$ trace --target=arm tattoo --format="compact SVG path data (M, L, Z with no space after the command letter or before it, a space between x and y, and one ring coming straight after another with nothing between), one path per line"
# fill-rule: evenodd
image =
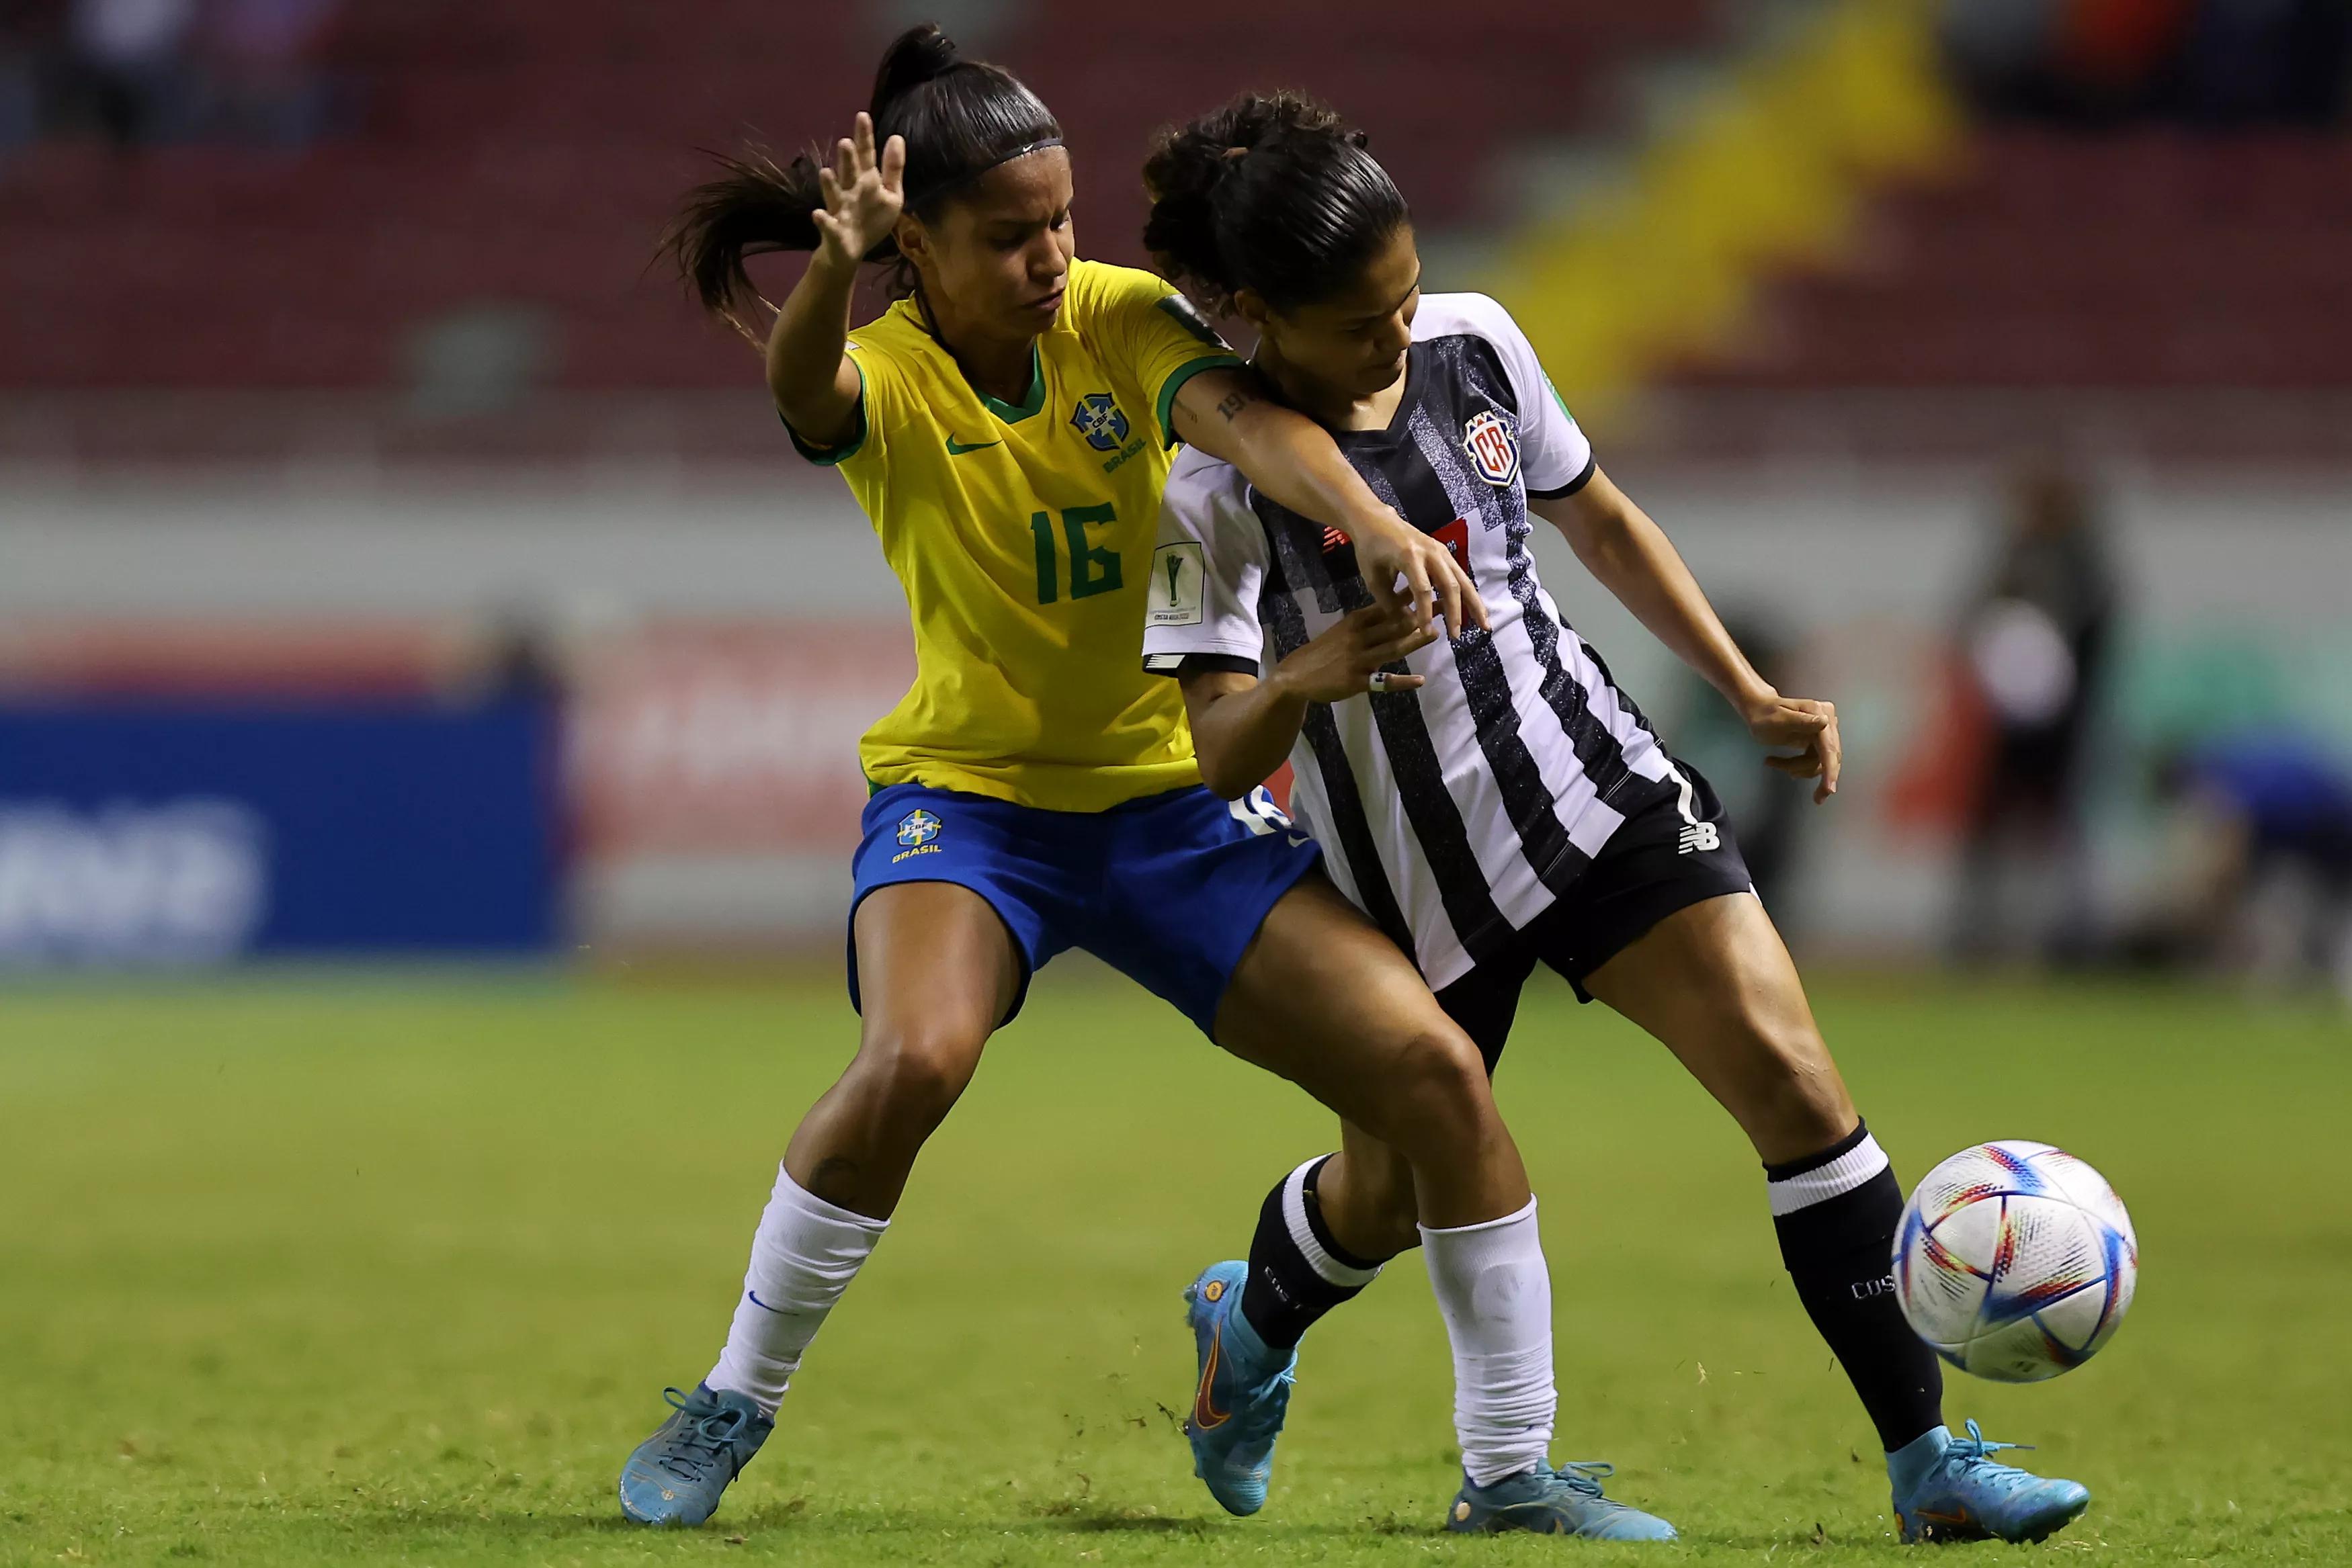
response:
M1230 423L1254 400L1244 392L1236 391L1231 393L1217 404L1215 411Z

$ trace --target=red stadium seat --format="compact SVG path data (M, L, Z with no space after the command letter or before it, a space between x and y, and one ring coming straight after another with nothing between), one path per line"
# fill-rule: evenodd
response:
M163 149L127 162L87 144L46 144L0 165L0 388L383 387L396 382L411 336L447 314L491 301L546 311L562 385L585 389L737 387L750 380L739 342L687 309L670 280L645 270L671 205L702 169L694 149L833 132L866 100L883 35L862 7L706 0L685 12L625 0L416 0L354 5L335 27L334 68L364 85L361 134L296 155L215 147ZM1082 245L1104 259L1140 260L1139 163L1151 130L1252 84L1300 85L1329 99L1368 127L1428 226L1480 216L1488 164L1507 142L1570 133L1591 122L1597 85L1636 52L1703 40L1715 24L1712 0L1572 0L1534 8L1517 0L1461 0L1447 28L1430 29L1425 5L1362 0L1335 29L1329 7L1302 0L1209 0L1206 7L1111 13L1064 0L1032 0L981 53L1021 70L1057 109L1080 162Z
M2340 139L2267 132L2212 139L2171 132L2093 137L2002 131L1979 137L1969 174L1945 188L1891 193L1878 204L1854 261L1839 268L1786 279L1768 292L1753 329L1736 350L1676 372L1679 388L2189 388L2286 389L2352 388L2352 148Z

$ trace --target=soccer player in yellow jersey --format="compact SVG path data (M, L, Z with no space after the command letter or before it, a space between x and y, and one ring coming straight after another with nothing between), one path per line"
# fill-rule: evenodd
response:
M1139 656L1160 496L1178 439L1233 463L1282 504L1349 536L1370 581L1401 597L1419 622L1486 619L1449 552L1381 504L1318 426L1272 401L1175 291L1150 275L1075 259L1071 160L1045 106L1005 71L961 58L935 27L917 27L890 46L865 114L831 162L745 161L695 193L669 244L705 305L724 314L751 295L741 257L761 249L814 252L764 340L768 390L802 455L840 469L907 591L919 656L916 685L862 745L872 796L856 856L848 963L863 1030L858 1055L790 1139L719 1363L624 1467L619 1493L627 1516L652 1524L700 1524L772 1428L776 1407L814 1335L886 1228L920 1146L962 1092L992 1032L1015 1013L1034 967L1073 945L1096 953L1181 1009L1225 1050L1293 1081L1402 1153L1416 1176L1428 1265L1454 1351L1457 1435L1472 1465L1542 1462L1553 1409L1548 1281L1524 1166L1494 1107L1477 1049L1440 1010L1411 963L1321 876L1318 850L1259 791L1230 807L1201 786L1176 684L1143 673ZM1260 1506L1274 1429L1256 1430L1274 1391L1216 1377L1213 1354L1192 1411L1196 1428L1231 1425L1216 1490L1236 1512ZM898 303L853 335L848 319L857 265L894 261Z

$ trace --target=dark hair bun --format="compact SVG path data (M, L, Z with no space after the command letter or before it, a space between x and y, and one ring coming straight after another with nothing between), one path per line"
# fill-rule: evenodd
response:
M1297 264L1317 259L1288 255L1303 242L1331 265L1360 262L1406 217L1402 199L1368 152L1366 133L1349 127L1337 110L1302 93L1288 89L1244 95L1208 115L1159 133L1145 164L1144 180L1152 204L1142 239L1161 272L1221 314L1230 313L1234 292L1252 287L1279 308L1297 301L1304 277Z
M940 77L961 62L957 46L934 23L925 23L908 29L890 44L877 70L869 110L878 122L886 108L909 91Z
M871 109L878 142L901 135L906 144L908 210L921 218L971 180L1009 159L1060 140L1059 123L1032 91L1000 68L961 58L956 47L935 25L924 24L900 34L887 47L877 75ZM824 206L820 169L832 159L827 142L781 163L762 148L748 148L740 158L719 157L721 176L692 191L660 245L705 308L727 317L759 297L742 266L744 256L772 251L818 249L821 236L813 215ZM897 265L889 286L896 296L913 291L913 271L887 235L862 259ZM735 321L757 343L765 340Z

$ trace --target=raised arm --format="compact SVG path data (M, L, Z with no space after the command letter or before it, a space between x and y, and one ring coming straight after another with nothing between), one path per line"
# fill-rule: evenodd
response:
M1645 513L1596 468L1588 483L1570 496L1530 501L1532 509L1559 528L1586 569L1674 653L1732 704L1758 742L1770 748L1801 747L1795 756L1768 756L1767 765L1794 777L1819 779L1813 799L1821 803L1835 793L1843 755L1833 704L1782 695L1759 674L1733 641L1671 541Z
M1439 614L1455 635L1471 625L1486 627L1489 619L1472 581L1443 544L1414 528L1374 495L1320 425L1266 396L1254 371L1222 368L1193 375L1178 392L1171 414L1176 437L1232 465L1276 503L1317 523L1337 528L1354 542L1365 583L1383 603L1403 609L1419 626ZM1406 580L1404 594L1393 589L1400 576Z
M877 156L873 120L863 111L856 118L854 135L836 143L835 165L819 172L825 206L809 215L821 235L818 249L779 312L766 340L764 355L767 384L781 415L803 442L817 447L842 446L856 434L861 391L860 372L845 352L856 268L861 259L891 233L903 207L904 141L894 135Z

